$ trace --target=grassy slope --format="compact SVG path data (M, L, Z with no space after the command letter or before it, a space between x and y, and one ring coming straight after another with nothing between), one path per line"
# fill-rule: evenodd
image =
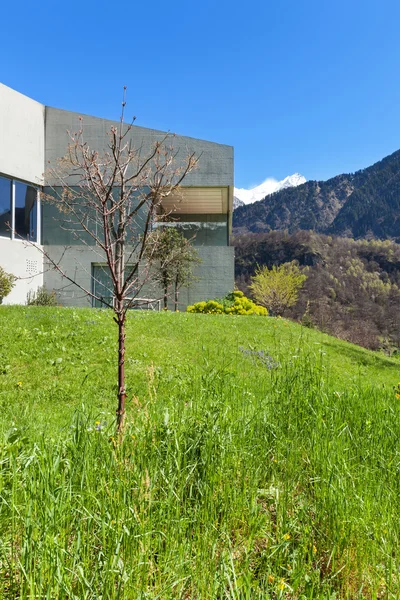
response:
M282 319L260 319L164 313L139 312L130 314L127 330L127 374L129 393L140 397L147 394L148 369L153 366L163 385L179 372L200 374L213 368L233 373L249 389L259 389L260 385L268 385L270 374L255 357L251 359L243 354L240 348L266 351L275 361L286 365L302 358L317 362L324 374L324 378L340 391L356 385L392 388L399 379L399 362L341 341ZM48 425L67 422L75 408L85 404L95 411L113 411L115 403L116 328L108 311L7 307L0 307L1 334L0 351L0 396L5 410L24 422L40 428L43 420ZM7 418L1 421L7 425Z
M129 394L127 431L123 445L114 445L112 422L115 408L116 328L108 311L1 307L0 380L0 434L0 592L4 598L44 596L63 598L359 598L398 597L398 546L400 529L396 512L400 488L400 456L397 446L400 430L400 408L392 388L399 379L399 363L280 319L137 312L129 315L127 363Z

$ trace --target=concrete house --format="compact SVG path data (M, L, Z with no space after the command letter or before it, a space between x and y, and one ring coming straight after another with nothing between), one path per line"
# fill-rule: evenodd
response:
M92 300L46 265L40 250L42 248L59 263L71 278L94 291L101 278L103 263L95 249L81 243L62 227L62 219L56 208L40 200L40 191L51 183L42 178L49 160L53 163L65 154L68 142L67 130L77 131L79 114L45 106L5 86L0 83L0 266L19 278L14 288L3 302L25 304L28 292L44 285L49 290L55 290L60 303L67 306L87 306L92 304ZM222 296L234 288L234 253L229 244L233 199L233 147L176 135L173 147L201 155L197 169L190 173L184 180L179 203L172 198L165 202L165 210L173 209L173 223L192 239L202 261L196 268L196 281L191 287L181 290L180 305L182 309L195 301ZM107 144L107 132L118 123L91 116L84 116L85 138L91 148L102 151ZM130 134L134 144L150 148L153 142L163 136L163 132L134 126Z

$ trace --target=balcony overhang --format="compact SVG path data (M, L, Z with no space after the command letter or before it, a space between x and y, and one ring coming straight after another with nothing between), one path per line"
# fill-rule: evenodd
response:
M231 205L232 205L233 194L231 190L232 185L222 187L183 187L177 190L163 200L162 204L162 208L167 214L188 215L193 214L197 215L204 214L221 214L230 215L232 211Z

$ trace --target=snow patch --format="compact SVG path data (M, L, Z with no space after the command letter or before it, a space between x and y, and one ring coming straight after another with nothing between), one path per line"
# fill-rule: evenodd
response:
M234 208L241 206L244 204L249 204L263 199L267 196L275 192L291 187L296 187L306 182L306 178L298 173L292 175L287 177L280 181L273 178L269 178L259 185L250 189L238 188L234 188Z

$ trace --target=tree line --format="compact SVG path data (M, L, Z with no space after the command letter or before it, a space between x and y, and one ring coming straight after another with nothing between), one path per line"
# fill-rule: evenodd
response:
M252 295L251 278L259 268L265 265L270 267L294 261L307 277L295 305L287 309L286 315L311 327L315 327L338 337L371 349L381 348L390 353L400 348L400 318L398 309L400 301L400 245L390 241L364 240L355 241L351 239L324 235L309 231L298 231L292 234L282 231L275 231L264 234L244 234L233 239L236 256L236 286L247 294Z

